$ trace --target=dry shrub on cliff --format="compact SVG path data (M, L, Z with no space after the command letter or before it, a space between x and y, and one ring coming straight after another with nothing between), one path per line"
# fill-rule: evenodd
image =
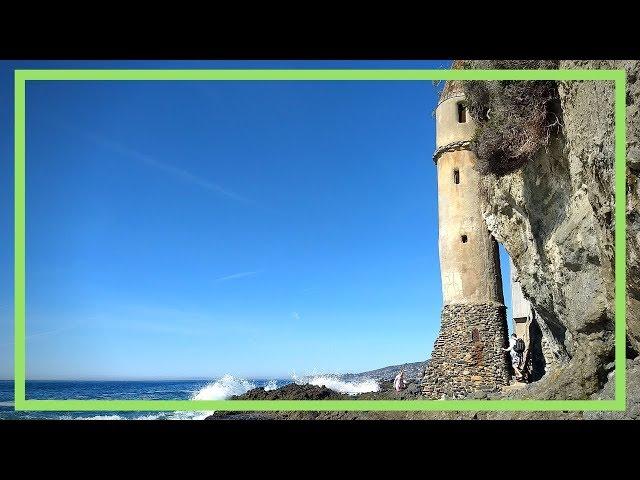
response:
M540 149L548 144L551 134L560 128L561 120L557 107L558 101L557 85L555 81L465 81L464 86L468 111L479 125L472 143L472 148L478 156L478 169L482 174L493 173L497 175L508 173L522 166L534 156ZM551 61L475 61L465 63L464 68L487 69L556 69L559 62Z

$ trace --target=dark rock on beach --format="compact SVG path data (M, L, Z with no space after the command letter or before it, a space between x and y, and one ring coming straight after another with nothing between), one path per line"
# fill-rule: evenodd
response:
M294 384L289 384L282 387L266 392L263 388L257 388L250 390L244 394L230 397L231 399L248 400L316 400L343 399L346 395L341 394L324 386L318 386L306 384L302 385Z
M255 388L241 395L232 396L230 400L316 400L343 399L348 396L334 391L324 386L289 384L274 390L266 391L262 388ZM220 420L239 419L243 420L270 419L282 419L282 412L239 412L219 411L206 418L208 420Z
M380 386L380 391L351 395L338 393L324 386L290 384L271 391L266 391L261 388L252 389L244 394L231 397L231 400L384 400L395 400L420 399L419 383L414 381L407 384L407 388L399 392L394 391L392 381L381 381ZM363 419L370 418L369 412L227 412L219 411L205 419L210 420L240 419L244 420L265 419Z

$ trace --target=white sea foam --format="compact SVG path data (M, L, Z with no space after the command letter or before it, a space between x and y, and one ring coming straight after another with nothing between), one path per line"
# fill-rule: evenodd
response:
M174 412L166 412L154 413L131 417L126 417L118 415L105 415L83 416L76 417L68 415L61 416L60 419L65 420L135 420L147 421L152 420L202 420L215 412L211 411L176 411Z
M170 412L162 412L158 414L148 414L136 417L133 417L134 420L157 420L165 418L170 418L166 416L170 414Z
M256 385L245 379L241 379L226 373L224 376L217 380L208 384L192 395L191 400L221 400L226 399L234 395L240 395L256 387Z
M214 413L214 411L178 411L168 414L165 418L168 420L203 420Z
M229 374L226 374L218 380L209 383L196 392L192 393L191 400L223 400L235 395L240 395L252 389L256 388L255 384L245 379L235 377ZM202 420L215 412L213 411L188 411L186 412L174 412L166 418L173 420Z
M269 380L265 386L262 388L266 391L270 391L274 390L278 388L277 381L275 380Z
M308 384L318 386L323 386L340 393L353 395L370 392L378 392L380 387L377 381L373 379L365 379L360 381L350 382L342 380L338 376L324 374L326 375L317 375L300 379L294 377L294 381L298 384Z
M66 420L123 420L124 418L118 415L99 415L80 417L74 417L69 415L65 415L60 417L61 419Z

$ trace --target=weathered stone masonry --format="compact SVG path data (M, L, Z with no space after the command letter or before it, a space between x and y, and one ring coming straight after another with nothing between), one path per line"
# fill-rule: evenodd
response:
M506 356L502 350L507 330L505 306L500 304L453 304L443 306L440 333L435 343L428 369L423 382L423 392L428 398L439 399L444 397L452 399L470 397L479 394L493 392L508 383Z

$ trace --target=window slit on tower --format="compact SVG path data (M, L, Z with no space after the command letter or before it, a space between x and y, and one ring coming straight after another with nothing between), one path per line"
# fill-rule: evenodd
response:
M474 328L472 331L472 341L474 342L478 342L480 341L480 337L479 332L477 328Z
M459 184L460 182L460 174L458 169L454 169L453 175L455 184Z
M457 107L458 123L466 123L466 109L463 102L457 102Z

